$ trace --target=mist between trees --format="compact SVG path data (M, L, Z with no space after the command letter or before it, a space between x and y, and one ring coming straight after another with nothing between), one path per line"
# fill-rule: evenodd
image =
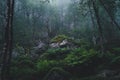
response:
M101 69L98 70L99 67L95 68L95 74L100 70L104 70L105 67L109 65L106 60L107 65L103 65L102 60L109 58L111 58L111 56L105 54L115 55L108 63L112 63L114 61L119 61L120 43L120 0L0 0L0 68L1 80L11 80L9 79L22 80L29 79L35 80L39 80L44 79L43 77L38 77L38 75L42 76L47 76L52 75L52 79L51 77L48 79L45 77L46 80L55 80L54 79L59 80L58 77L56 78L55 74L51 73L50 75L50 71L58 70L57 75L60 71L59 77L61 73L67 72L71 74L70 70L73 70L75 77L77 76L78 79L72 79L75 80L79 80L78 75L75 74L77 70L74 68L79 67L80 71L84 66L82 63L88 64L87 68L88 70L91 66L87 61L92 61L91 56L97 58L97 61L101 56L100 66L102 65ZM26 65L30 70L31 74L24 76L25 72L27 75L27 71L23 72L22 71L23 68L16 67L15 65L19 65L18 63L24 66ZM46 66L49 65L49 69L43 70L42 72L41 66ZM32 71L29 64L35 66L35 70ZM80 63L81 57L86 58ZM114 67L118 67L118 62L116 62ZM54 57L50 63L49 58L51 60L50 56ZM88 76L89 73L86 70L86 74L84 76ZM82 53L86 53L86 57L84 57ZM67 63L66 60L70 60L71 63ZM55 65L51 67L50 66L53 62ZM30 75L35 75L31 79L30 78ZM67 65L67 71L63 71L66 69L65 65ZM75 59L74 63L72 63L72 59ZM60 80L65 80L63 76ZM94 68L97 64L93 61L96 65L93 65ZM61 58L57 61L56 58ZM22 59L25 60L22 64ZM82 73L78 72L81 76ZM97 53L97 56L93 53ZM77 54L79 58L75 56ZM75 53L78 51L79 54ZM55 67L58 68L51 69ZM16 70L16 75L14 74ZM30 60L31 61L28 65L28 64ZM60 63L61 65L56 64ZM68 77L66 79L69 80ZM21 79L18 78L21 77ZM107 68L108 71L108 66ZM87 80L89 79L84 79ZM97 80L99 79L94 79ZM21 69L21 73L20 72Z

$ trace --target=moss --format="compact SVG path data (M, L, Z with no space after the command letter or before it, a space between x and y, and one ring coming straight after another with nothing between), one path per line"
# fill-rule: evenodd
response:
M66 39L68 40L70 38L64 35L59 35L55 37L51 40L52 43L61 42Z

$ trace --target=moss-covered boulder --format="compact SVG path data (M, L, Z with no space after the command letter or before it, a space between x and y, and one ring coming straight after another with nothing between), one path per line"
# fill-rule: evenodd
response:
M57 35L59 36L55 36L51 41L51 43L56 43L61 42L66 39L71 39L67 36L63 35Z
M73 42L74 42L74 39L71 38L67 36L63 35L59 35L55 37L51 40L51 42L50 47L53 48L58 48L69 47L67 48L74 47L75 46Z
M58 67L51 69L48 73L44 78L43 80L70 80L70 73L69 73L63 69L61 68L56 68Z

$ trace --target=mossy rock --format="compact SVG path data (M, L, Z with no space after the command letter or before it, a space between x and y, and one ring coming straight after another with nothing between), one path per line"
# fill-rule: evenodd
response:
M44 78L43 80L70 80L70 73L61 68L57 67L56 68L52 68Z
M61 42L66 39L68 40L71 39L67 36L63 35L57 35L59 36L55 36L51 41L51 43L56 43Z
M83 78L79 79L76 80L120 80L120 78L114 77L103 77L95 76L92 76ZM74 78L74 80L75 80L75 79Z

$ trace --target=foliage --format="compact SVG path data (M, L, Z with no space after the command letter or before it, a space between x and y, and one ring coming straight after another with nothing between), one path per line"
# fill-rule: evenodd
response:
M13 60L12 63L12 71L11 69L12 73L11 71L12 77L14 79L26 80L27 79L32 80L32 76L33 78L35 73L36 75L36 69L35 64L30 58L25 56L20 56L22 57L17 58L17 60Z
M89 44L86 40L82 39L76 39L78 40L74 40L74 44L79 46L80 47L84 47L84 48L88 46L89 46Z
M72 54L67 54L69 55L65 58L65 62L66 61L68 65L75 66L76 65L85 63L85 62L90 60L90 59L96 55L96 52L95 51L91 49L92 50L87 51L84 49L79 48L74 50L70 53Z
M58 60L63 59L66 55L67 54L70 52L70 49L66 48L59 48L55 49L49 49L46 51L47 52L43 54L42 57L43 58L47 59L50 60L48 59L53 60Z
M114 69L116 69L114 70L119 69L120 65L120 56L117 56L113 58L110 64L110 68Z
M114 68L118 69L120 64L120 57L115 55L109 52L105 52L107 53L103 55L101 54L97 51L93 49L89 49L89 50L85 48L79 47L80 48L69 49L65 48L51 49L47 50L37 61L32 61L32 59L30 57L26 56L21 56L15 60L13 61L12 70L12 77L16 79L20 77L22 80L27 79L29 79L31 75L33 75L33 77L41 78L41 79L45 78L45 75L49 75L51 71L53 71L55 67L62 69L63 69L71 74L73 75L71 76L78 76L83 77L87 76L92 75L98 72L99 70L108 68L109 69ZM99 79L101 80L101 78L97 77L91 77L91 80L93 79L94 80ZM89 80L86 78L82 80ZM31 80L32 78L30 79Z
M116 48L111 49L111 52L115 53L113 54L118 54L118 56L120 52L120 48L118 47Z
M13 24L14 32L13 30L14 38L13 43L13 47L15 51L13 55L16 53L17 57L12 59L11 72L11 77L15 80L36 80L35 77L38 77L38 80L43 78L46 75L53 74L50 72L57 71L61 73L69 72L73 76L87 76L86 78L79 80L104 80L100 78L95 76L91 77L87 77L90 75L94 74L95 71L96 75L100 70L109 69L115 69L119 71L120 63L120 34L119 29L118 30L116 26L117 24L119 28L119 21L120 5L119 6L120 0L102 0L104 5L103 6L99 0L91 0L89 3L89 0L69 0L72 2L70 2L66 5L65 3L67 0L63 2L64 4L57 6L56 7L57 4L53 2L51 5L51 1L55 1L53 0L16 0L14 8L15 8L14 12L15 12ZM6 20L5 21L6 11L6 2L5 0L1 0L0 3L0 9L1 7L0 16L0 64L2 61L2 50L4 46L3 42L4 38L7 38L4 36L9 36L4 34L5 30ZM63 40L67 40L68 41L68 45L72 45L68 48L54 48L52 49L48 47L49 43L59 43L63 41ZM33 50L35 46L37 46L39 41L40 41L44 42L47 46L47 51L46 49L42 51L41 49L37 51L38 50L35 51L42 54L37 57L35 57L39 54L37 54L36 55L34 49L32 52L32 48ZM101 38L100 33L101 33L104 39L103 40L103 44L105 52L102 54L99 52L100 48L101 41L100 36ZM96 18L94 13L98 13L98 15ZM102 27L98 28L99 24L100 23ZM95 44L94 49L93 46L93 41ZM97 10L93 10L95 5L96 9ZM101 21L100 22L96 21L97 19ZM54 36L55 36L52 40L50 39ZM17 55L17 53L19 54L21 55ZM29 53L31 54L26 54ZM8 56L7 54L6 57ZM1 68L1 63L0 66Z
M42 72L46 72L50 70L51 68L56 66L58 64L57 61L51 60L41 60L36 63L36 68L37 66L38 71Z
M59 35L55 37L51 40L51 42L56 43L57 42L61 42L66 39L68 40L70 38L64 35Z

